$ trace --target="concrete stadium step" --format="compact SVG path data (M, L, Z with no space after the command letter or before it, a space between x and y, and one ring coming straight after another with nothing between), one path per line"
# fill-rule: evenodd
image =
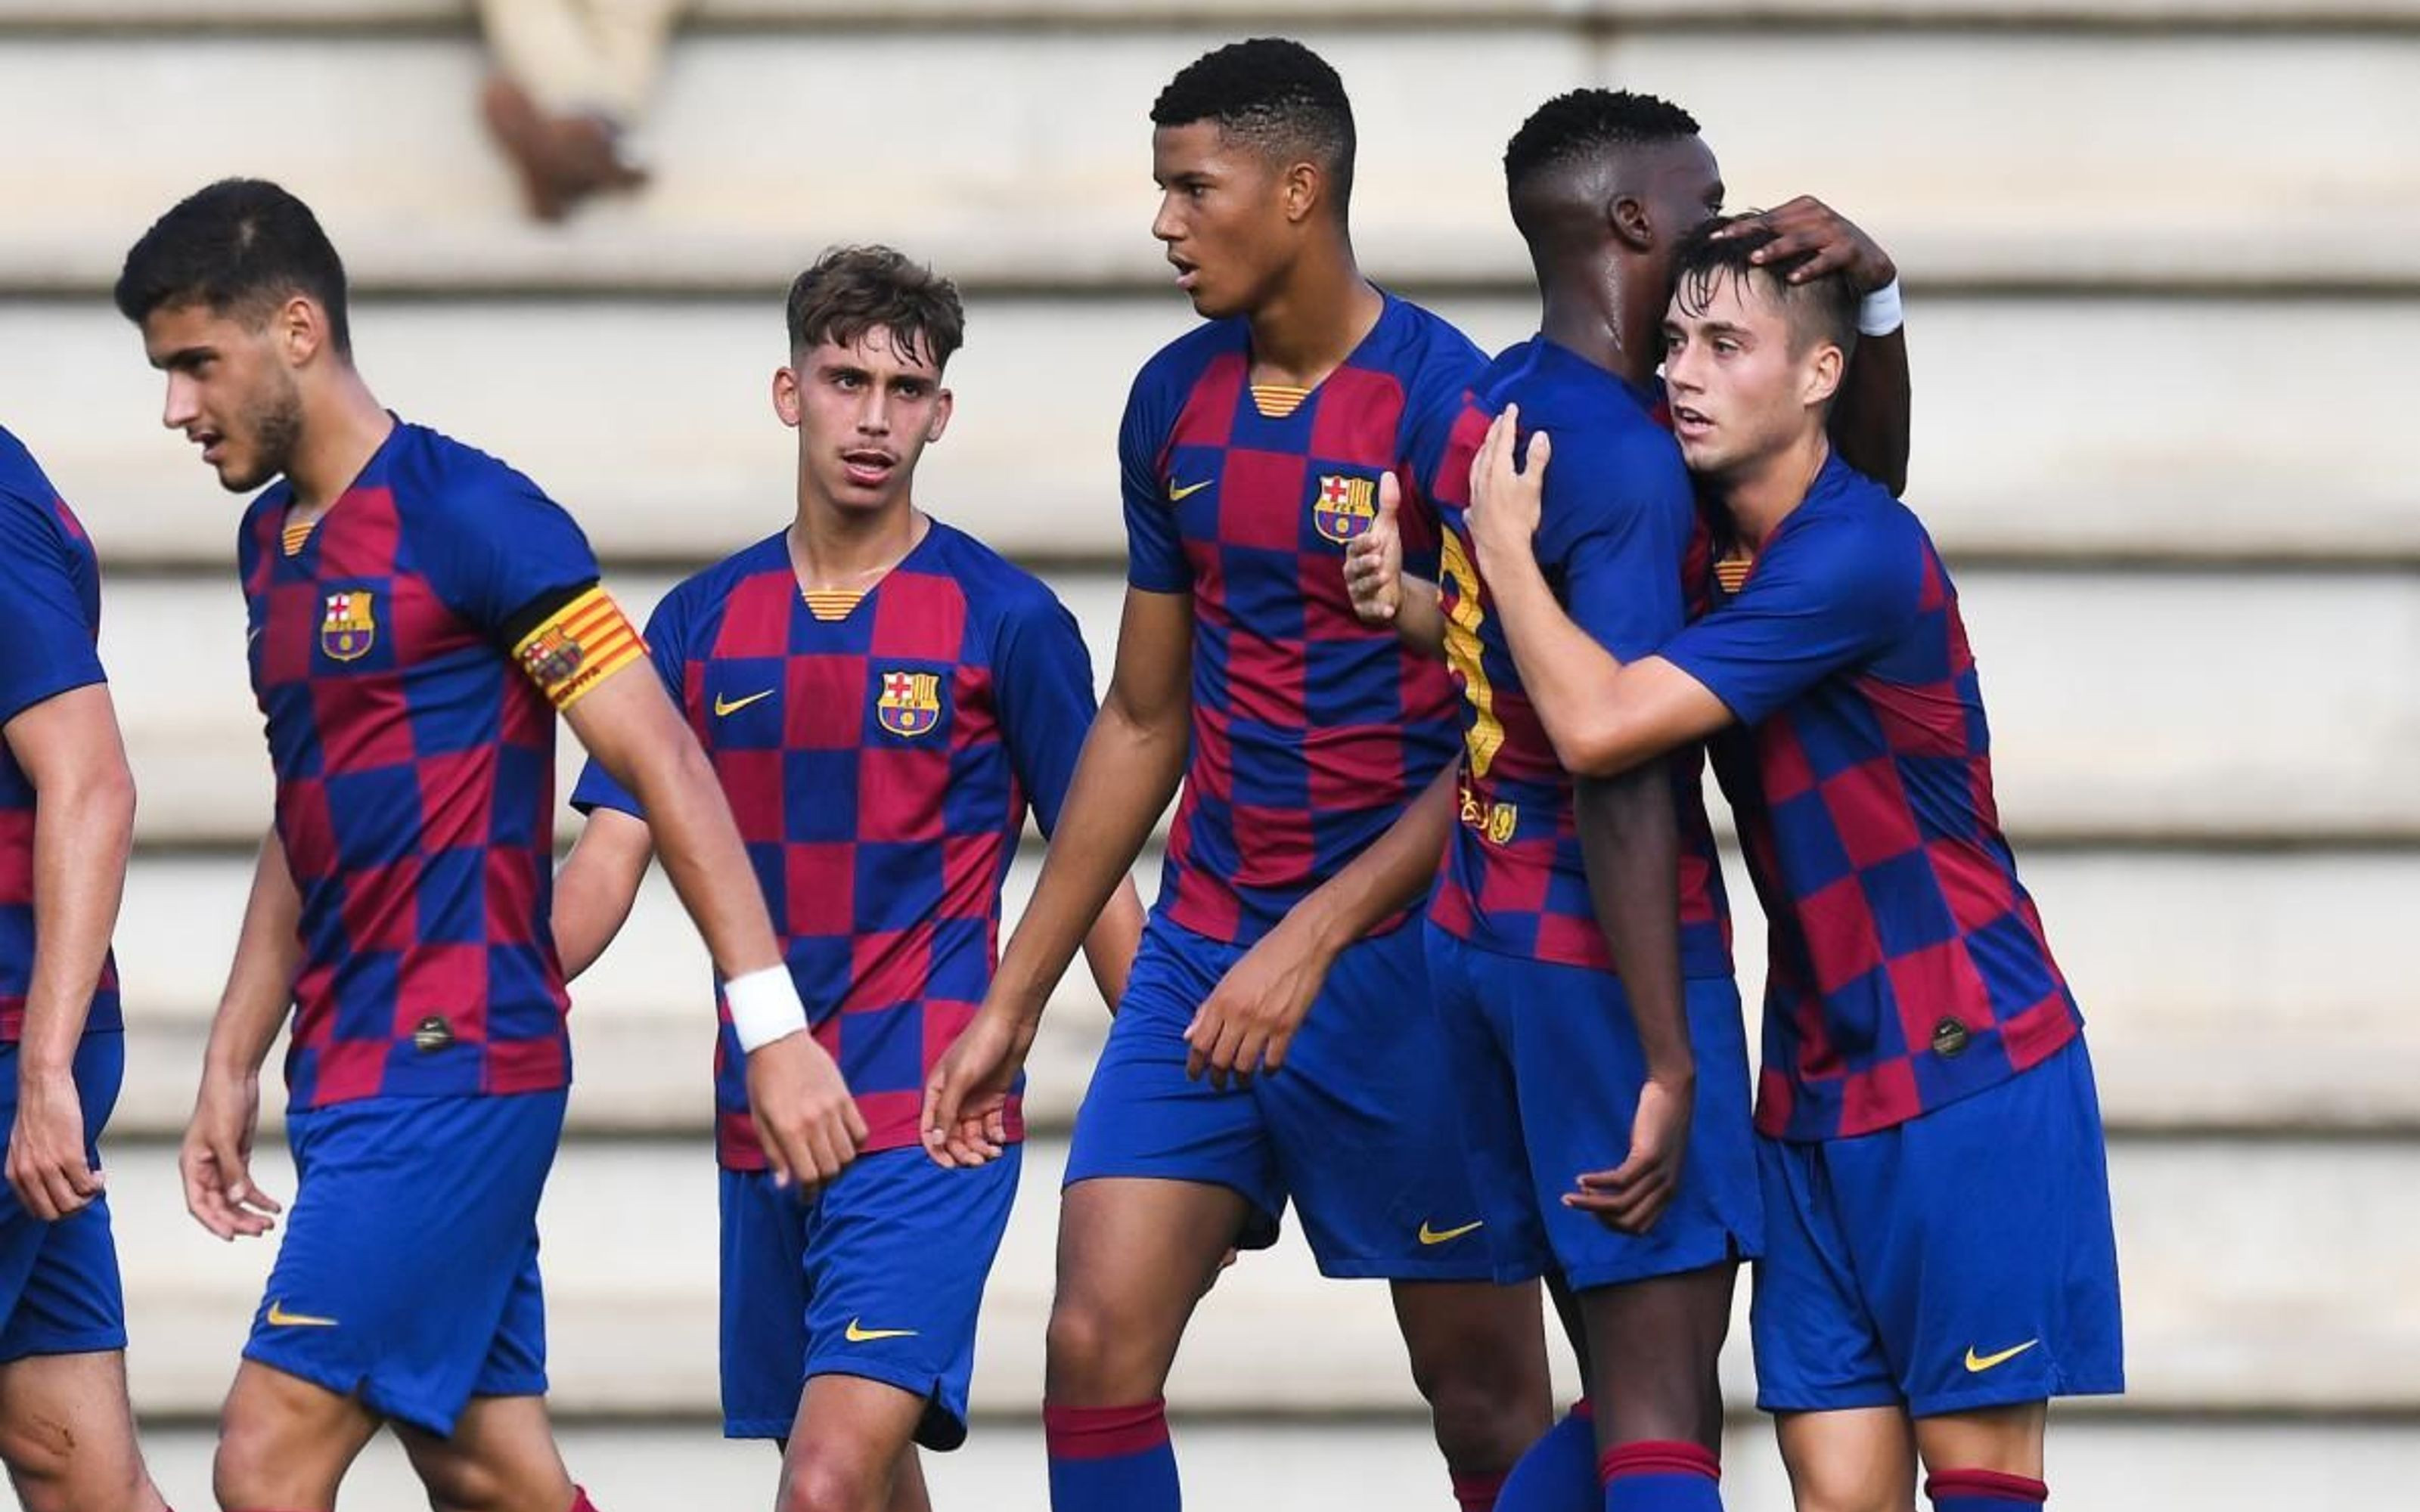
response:
M234 170L277 177L317 204L365 285L389 288L754 287L789 271L801 253L835 238L900 238L977 283L1063 287L1157 282L1166 271L1148 238L1147 107L1173 70L1234 31L1200 25L1136 30L995 24L953 29L848 27L690 36L677 47L646 134L657 179L644 196L595 208L566 231L522 224L509 175L473 118L482 56L470 37L399 34L368 46L341 34L26 32L0 58L0 137L58 145L0 164L0 195L34 213L0 251L0 287L88 291L105 286L145 219L205 180ZM1516 279L1523 258L1500 217L1500 144L1542 97L1576 84L1615 79L1686 101L1725 154L1734 204L1764 204L1816 190L1869 224L1920 283L2044 286L2410 286L2420 275L2420 200L2393 145L2420 135L2420 34L2032 30L1977 41L1968 28L1674 27L1625 32L1536 10L1483 28L1338 20L1304 29L1351 82L1362 126L1357 215L1373 270L1394 281ZM1892 109L1805 111L1807 82L1847 77ZM897 122L892 81L912 70L936 100L970 103ZM2298 109L2284 123L2241 107L2293 78ZM855 141L876 120L893 133L880 154L799 147ZM274 101L227 86L243 78L281 80ZM745 100L780 108L785 129L769 133ZM343 121L344 131L293 131L293 120ZM2126 122L2125 151L2107 151L2115 121Z
M2381 1008L2409 997L2399 958L2376 945L2420 916L2420 859L2407 854L2317 852L2284 855L2050 850L2026 856L2023 872L2041 906L2054 946L2086 1009L2106 1115L2113 1126L2146 1132L2263 1130L2354 1133L2420 1129L2420 1024ZM575 989L576 1128L588 1132L678 1134L702 1142L710 1111L706 957L659 872L615 946ZM127 1088L114 1126L123 1133L174 1135L189 1111L208 1021L237 932L247 873L235 857L146 856L133 870L117 943L133 1027ZM1067 1128L1107 1029L1107 1016L1080 963L1062 982L1031 1060L1030 1113L1039 1129ZM1764 973L1762 925L1735 855L1730 858L1741 980L1753 1016ZM1014 928L1039 866L1031 847L1011 873L1003 928ZM275 1057L264 1096L272 1123L284 1100ZM1156 887L1156 857L1147 856L1136 877L1148 902Z
M2397 573L2051 573L1981 569L1961 575L1962 593L1992 712L2001 810L2020 839L2381 842L2420 837L2420 682L2371 676L2372 656L2397 657L2420 649L2420 580ZM240 601L227 580L132 579L114 585L102 640L144 802L137 831L147 842L244 844L265 826L271 785L257 716L243 677ZM1098 682L1110 665L1123 580L1092 569L1048 575L1084 628ZM645 612L668 585L664 579L617 574L611 580L635 614ZM577 743L561 741L565 772L575 769ZM2249 689L2257 689L2258 717L2241 717Z
M2378 354L2420 343L2420 300L2157 299L2040 300L1918 296L1910 312L1918 426L1910 495L1953 556L2167 560L2317 558L2372 563L2420 559L2420 516L2404 483L2362 448L2311 444L2321 434L2392 434L2400 390ZM572 508L607 559L681 563L770 532L789 517L796 440L770 414L766 378L784 355L777 277L753 298L365 302L354 318L365 371L396 411L506 457ZM1125 549L1114 474L1116 425L1134 370L1192 318L1172 295L1077 300L974 295L969 346L950 369L958 405L947 438L927 455L920 495L930 507L1015 557L1117 561ZM0 347L45 353L45 381L12 397L4 422L31 446L96 534L107 565L228 572L237 501L225 498L182 437L157 429L161 389L126 325L102 301L0 301ZM1492 350L1534 328L1532 299L1448 295L1437 307ZM2285 350L2339 382L2281 385L2243 353ZM2125 378L2093 382L2080 363L2123 351ZM564 383L564 373L610 373L610 390Z
M2131 1394L2114 1412L2420 1412L2420 1306L2397 1237L2420 1223L2420 1150L2385 1141L2116 1140L2110 1164L2127 1292ZM553 1393L566 1413L708 1413L715 1403L715 1177L708 1155L693 1142L573 1140L559 1160L544 1209ZM1178 1365L1170 1400L1200 1412L1395 1412L1416 1408L1383 1286L1322 1284L1292 1227L1277 1250L1246 1257L1215 1287ZM127 1282L134 1399L148 1413L208 1412L224 1391L273 1254L269 1243L220 1244L185 1216L169 1144L118 1141L108 1149L111 1199ZM972 1401L981 1411L1032 1412L1037 1405L1063 1144L1035 1143L985 1312ZM1744 1296L1725 1369L1734 1400L1749 1400ZM272 1196L294 1193L282 1148L259 1154L256 1174ZM1268 1369L1272 1339L1285 1340L1285 1369Z

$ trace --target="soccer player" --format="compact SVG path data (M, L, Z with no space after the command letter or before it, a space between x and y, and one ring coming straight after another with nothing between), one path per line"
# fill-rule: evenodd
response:
M942 371L964 333L956 288L888 247L831 251L798 277L788 296L789 363L773 377L774 411L798 433L797 517L789 527L684 581L659 607L646 630L654 667L710 753L820 1041L840 1062L869 1130L860 1160L806 1205L773 1184L752 1130L729 1028L717 1044L722 1246L722 1390L726 1435L786 1440L782 1506L799 1512L869 1512L924 1504L913 1444L948 1451L964 1442L977 1311L1018 1180L1017 1152L970 1169L944 1169L923 1155L917 1119L924 1075L974 1013L991 977L1002 885L1030 806L1052 831L1094 708L1090 663L1074 620L1044 584L914 504L915 467L953 412ZM652 849L643 807L594 763L573 796L592 817L557 881L557 936L574 976L600 951L629 908ZM1117 1002L1142 920L1131 886L1120 889L1086 941L1105 1000ZM1011 1140L1018 1131L1014 1099L1002 1114Z
M1157 1512L1179 1502L1161 1393L1194 1304L1230 1245L1265 1246L1291 1198L1324 1274L1385 1278L1460 1502L1479 1509L1550 1417L1537 1288L1494 1286L1480 1210L1457 1146L1450 1077L1415 931L1364 906L1372 891L1296 905L1385 835L1407 804L1445 770L1454 744L1454 695L1442 669L1356 618L1342 580L1342 555L1416 451L1418 426L1461 394L1482 361L1467 340L1434 315L1373 287L1357 270L1346 221L1355 145L1350 106L1336 72L1298 42L1262 39L1215 50L1180 71L1155 103L1154 170L1163 196L1153 228L1204 324L1162 349L1136 379L1119 441L1129 546L1128 587L1113 679L1076 771L1061 834L981 1013L935 1072L925 1135L940 1160L983 1159L1050 987L1184 779L1158 902L1076 1128L1067 1173L1045 1400L1054 1508ZM1434 522L1417 499L1405 512L1416 558L1435 556ZM1395 872L1434 872L1435 843L1381 852ZM1230 1008L1276 996L1285 1001L1274 1028ZM1270 961L1311 962L1277 980L1257 974Z
M1549 433L1528 430L1527 471L1515 469L1517 409L1497 419L1479 456L1468 520L1520 675L1566 767L1603 779L1708 738L1772 932L1757 1116L1768 1250L1758 1269L1753 1320L1761 1406L1773 1412L1799 1505L1810 1511L1909 1506L1920 1457L1936 1512L2009 1512L2040 1504L2047 1398L2122 1390L2118 1293L2100 1117L2080 1018L1997 824L1983 706L1953 586L1921 522L1833 449L1823 424L1855 341L1856 293L1836 273L1792 283L1784 262L1752 260L1764 231L1725 239L1701 233L1683 248L1665 331L1667 387L1682 449L1747 562L1745 577L1718 576L1712 610L1651 655L1621 659L1559 609L1535 554Z
M343 266L305 205L271 183L225 179L171 208L130 251L115 296L166 378L165 424L186 433L229 491L258 489L238 536L252 672L276 779L275 830L263 846L180 1160L189 1206L221 1238L265 1233L279 1209L248 1171L261 1059L292 1004L287 1119L301 1188L225 1411L213 1477L224 1508L310 1512L331 1507L345 1470L382 1422L392 1423L436 1505L551 1512L587 1505L556 1454L547 1415L535 1210L559 1136L569 1073L563 980L548 921L553 719L559 708L590 751L647 806L676 886L724 974L749 1070L752 1114L776 1168L793 1180L829 1180L865 1132L830 1057L813 1041L712 770L643 658L640 640L602 588L587 544L566 513L501 462L383 410L350 361Z
M131 844L135 795L96 642L101 615L99 562L82 525L17 438L0 429L0 1098L6 1099L8 1191L0 1194L0 1454L22 1503L32 1512L155 1512L163 1505L138 1450L125 1381L123 1302L97 1143L121 1088L124 1056L118 986L110 944Z
M1715 1375L1738 1258L1754 1254L1761 1229L1747 1107L1748 1072L1717 860L1699 794L1695 747L1574 791L1513 665L1462 517L1472 457L1493 414L1515 403L1574 439L1585 460L1558 473L1535 555L1590 636L1615 651L1638 656L1678 631L1703 553L1689 479L1664 418L1655 370L1674 248L1720 207L1724 186L1694 118L1667 100L1590 88L1551 99L1524 122L1505 151L1508 200L1533 260L1543 304L1541 335L1500 355L1475 385L1439 455L1419 459L1446 526L1440 583L1403 592L1390 516L1353 544L1346 573L1358 609L1450 663L1465 703L1460 794L1427 798L1405 825L1453 813L1445 875L1429 909L1430 967L1458 1068L1462 1115L1501 1276L1557 1273L1577 1297L1567 1311L1591 1396L1527 1458L1498 1504L1506 1509L1716 1505L1721 1407ZM1809 199L1791 211L1812 246L1885 282L1888 265L1855 228ZM1888 434L1904 429L1904 403L1893 417L1885 373L1866 424L1892 467Z

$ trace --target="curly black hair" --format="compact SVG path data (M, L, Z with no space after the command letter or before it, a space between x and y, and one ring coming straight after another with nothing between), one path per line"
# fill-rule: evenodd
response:
M1349 201L1357 140L1351 105L1338 72L1309 47L1288 39L1257 38L1222 46L1187 65L1162 89L1150 113L1155 126L1183 126L1208 120L1270 156L1316 162L1329 178L1340 213Z
M262 179L229 178L217 181L185 198L158 219L128 253L112 297L119 312L138 325L159 308L199 302L215 313L261 316L298 293L311 298L325 309L333 348L350 357L346 276L341 260L308 206L280 186Z
M1535 110L1510 140L1503 157L1508 190L1516 192L1535 175L1609 147L1677 141L1699 135L1699 122L1683 108L1658 97L1623 90L1584 87L1555 97Z

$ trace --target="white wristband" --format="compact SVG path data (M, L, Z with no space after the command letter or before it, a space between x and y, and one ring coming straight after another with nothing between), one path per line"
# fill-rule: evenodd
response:
M775 965L726 980L723 991L733 1026L743 1052L751 1053L764 1045L808 1028L806 1011L787 966Z
M1865 296L1861 301L1856 321L1859 332L1867 336L1883 336L1899 330L1903 323L1903 308L1900 281L1895 278L1883 287Z

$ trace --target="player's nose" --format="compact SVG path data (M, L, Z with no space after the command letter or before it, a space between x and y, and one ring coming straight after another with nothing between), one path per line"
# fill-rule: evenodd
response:
M199 415L199 407L194 385L190 379L179 374L172 374L166 378L162 424L167 428L180 430L187 428Z

